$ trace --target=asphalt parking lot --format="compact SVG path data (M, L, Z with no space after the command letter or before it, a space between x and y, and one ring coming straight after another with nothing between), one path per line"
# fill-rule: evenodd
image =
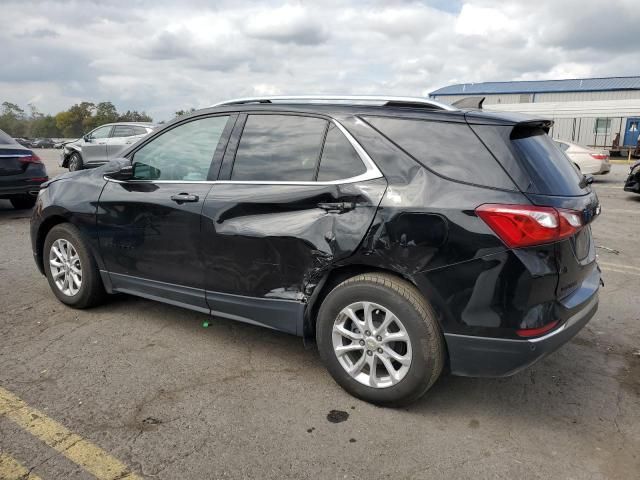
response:
M32 261L28 230L30 212L13 210L7 200L0 203L0 478L29 473L45 479L124 478L430 478L488 478L625 479L640 478L640 196L622 192L622 182L629 167L614 164L612 173L595 181L604 211L593 227L605 283L596 317L565 347L524 372L507 379L478 379L443 377L423 399L407 409L381 409L352 398L333 382L314 349L305 349L299 338L217 318L204 328L205 315L133 297L117 296L99 308L83 311L68 309L57 301ZM57 165L58 150L38 151L52 176L62 171Z

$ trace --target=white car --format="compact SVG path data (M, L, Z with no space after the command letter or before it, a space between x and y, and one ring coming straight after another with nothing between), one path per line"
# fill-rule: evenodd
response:
M609 152L605 150L598 150L588 147L569 142L558 140L554 140L558 146L576 166L582 174L587 174L596 175L609 173L611 168Z

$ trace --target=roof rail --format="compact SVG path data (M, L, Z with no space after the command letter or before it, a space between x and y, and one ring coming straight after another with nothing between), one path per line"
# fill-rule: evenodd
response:
M419 97L389 96L335 95L302 95L300 96L270 96L241 98L229 100L211 105L215 107L229 105L239 105L255 103L273 103L277 102L292 103L341 103L352 105L373 104L377 106L389 106L419 108L427 108L439 110L455 111L457 109L453 106L432 100Z

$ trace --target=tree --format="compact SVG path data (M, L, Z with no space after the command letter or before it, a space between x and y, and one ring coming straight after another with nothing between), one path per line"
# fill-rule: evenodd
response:
M95 112L95 116L93 117L91 129L99 126L104 124L111 123L118 121L119 116L115 106L110 102L101 102L96 105Z
M94 120L93 113L95 109L95 104L88 102L82 102L79 104L74 105L66 111L58 113L55 118L57 127L65 137L72 138L79 137L84 133L90 130L94 127Z
M32 121L30 127L30 137L37 137L58 138L62 136L60 131L57 126L55 117L48 115L42 115Z
M151 117L147 115L143 110L143 112L139 112L135 110L131 111L127 109L127 112L119 116L117 121L128 122L151 122L153 121Z
M4 131L11 136L16 137L21 137L26 135L27 125L27 120L25 117L24 110L17 105L13 103L5 101L2 104L0 111L0 129Z
M176 117L180 117L181 116L186 115L195 111L197 109L193 108L191 108L187 110L179 110L175 112Z

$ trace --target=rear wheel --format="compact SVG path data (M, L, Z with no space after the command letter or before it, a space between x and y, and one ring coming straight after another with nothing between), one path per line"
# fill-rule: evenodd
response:
M10 202L15 209L28 209L33 208L36 202L36 197L30 196L23 196L10 198Z
M100 304L105 296L105 292L96 263L90 251L86 242L77 228L70 224L64 223L53 227L47 235L44 245L43 258L45 272L52 291L61 302L76 308L87 308Z
M317 342L321 358L334 379L351 394L368 402L388 406L399 406L413 402L423 395L438 378L443 368L445 351L444 342L435 314L424 298L413 285L392 275L375 273L356 276L338 285L325 299L319 311L316 328Z
M83 168L83 162L82 158L80 154L76 152L75 152L69 157L68 164L69 171L75 171L82 170Z

